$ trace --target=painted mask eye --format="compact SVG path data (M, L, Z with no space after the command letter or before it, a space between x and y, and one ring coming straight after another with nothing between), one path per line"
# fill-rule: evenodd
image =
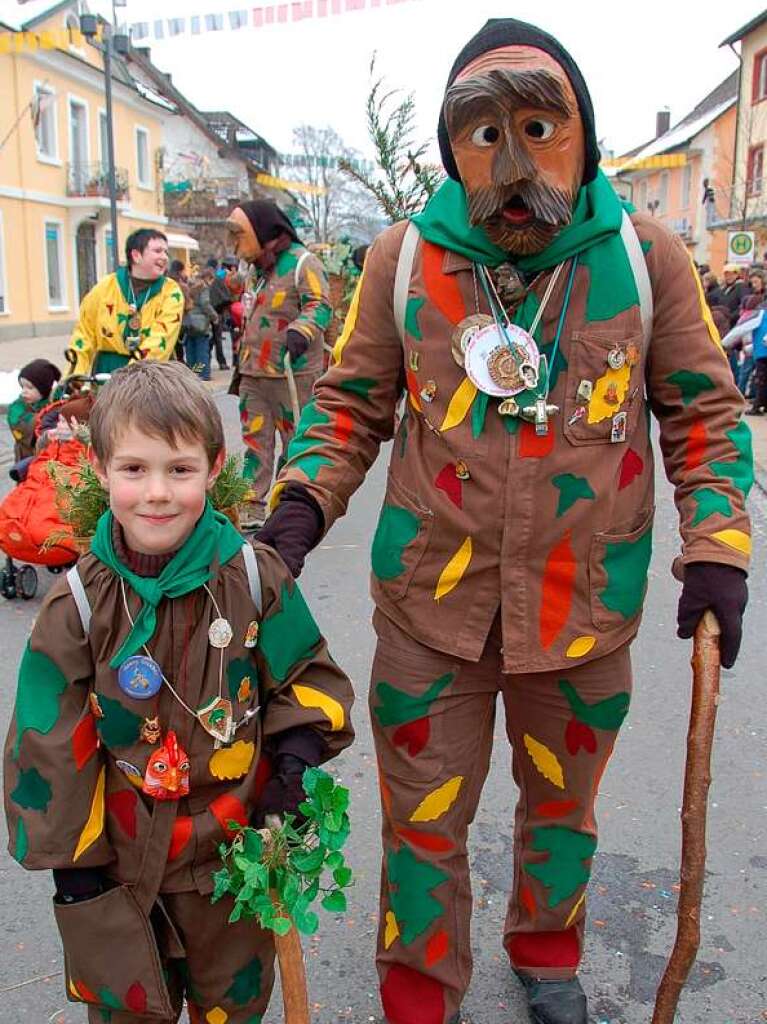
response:
M535 118L525 123L524 130L526 135L531 138L538 140L545 140L551 137L555 127L553 123L539 118Z
M472 143L480 147L489 147L494 145L500 138L500 131L495 125L483 125L474 130L471 138Z
M154 765L154 769L156 773L160 774L164 774L168 771L168 767L165 763L161 761L157 761Z
M179 766L179 772L186 775L190 770L190 765L189 761L183 761Z

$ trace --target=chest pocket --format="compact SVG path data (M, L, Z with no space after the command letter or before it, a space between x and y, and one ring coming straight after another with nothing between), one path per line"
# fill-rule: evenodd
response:
M622 332L576 331L572 334L568 358L569 363L564 401L564 433L570 444L577 446L626 442L633 435L643 404L644 380L643 338L641 333L627 335Z

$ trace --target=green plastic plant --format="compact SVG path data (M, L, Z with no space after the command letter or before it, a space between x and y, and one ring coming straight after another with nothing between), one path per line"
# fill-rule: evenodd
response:
M348 789L335 783L332 777L319 768L307 768L302 777L306 800L298 806L306 821L298 825L293 815L286 814L281 826L259 831L230 821L229 827L237 833L231 843L219 846L223 866L214 876L213 903L229 893L234 899L234 906L229 917L230 923L245 919L257 919L260 926L279 935L286 935L293 925L302 934L313 934L319 927L318 915L309 907L321 895L321 906L331 913L343 913L348 906L344 889L353 884L353 875L341 851L350 833Z

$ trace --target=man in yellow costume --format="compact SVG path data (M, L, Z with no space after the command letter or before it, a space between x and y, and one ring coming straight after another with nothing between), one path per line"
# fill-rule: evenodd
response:
M170 358L179 335L184 308L183 293L177 283L165 275L168 264L167 237L160 231L143 228L132 233L125 242L126 265L102 278L83 299L69 346L76 356L72 371L76 374L114 371L132 358L166 360Z

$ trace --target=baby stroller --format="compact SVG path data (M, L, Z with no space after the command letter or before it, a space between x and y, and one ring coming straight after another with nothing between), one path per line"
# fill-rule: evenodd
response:
M75 480L81 458L87 454L87 445L76 437L65 440L52 440L30 460L24 479L0 503L0 549L6 556L0 575L0 594L10 601L18 597L28 601L36 595L39 581L36 566L44 566L53 574L58 574L76 562L79 551L71 529L61 518L56 498L56 483L49 470L53 463ZM56 424L60 414L68 420L73 416L82 422L86 421L97 386L109 379L107 374L71 376L63 382L58 398L39 413L35 425L35 432L38 437Z

